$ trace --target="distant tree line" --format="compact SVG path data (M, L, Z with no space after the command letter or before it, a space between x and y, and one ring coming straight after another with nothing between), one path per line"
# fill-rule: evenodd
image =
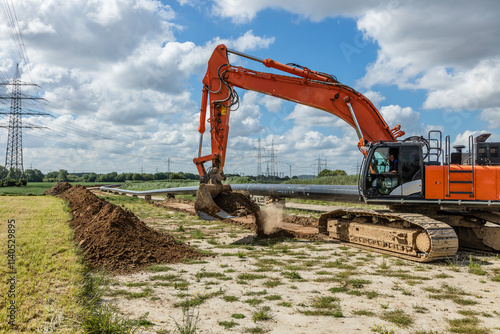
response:
M39 169L26 169L23 174L19 169L11 169L9 170L0 165L0 186L23 186L30 182L92 182L101 183L114 182L137 181L166 180L199 180L199 175L191 173L177 172L159 172L151 174L145 173L122 173L112 172L104 174L98 174L93 172L87 173L70 173L66 170L62 169L44 174ZM251 176L246 177L249 181L282 182L289 180L288 176L281 178L274 176L268 176L260 175L259 177ZM325 169L316 177L343 176L347 176L346 172L342 170L331 170ZM241 177L237 174L227 174L228 177ZM291 178L297 180L297 175Z
M320 178L320 177L337 176L347 176L347 173L343 170L335 170L323 169L318 175L317 177Z

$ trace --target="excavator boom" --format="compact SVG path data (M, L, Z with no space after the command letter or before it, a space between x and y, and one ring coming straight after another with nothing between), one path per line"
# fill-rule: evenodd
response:
M227 49L225 45L218 45L209 60L207 71L203 81L204 86L202 100L199 131L202 136L205 131L207 105L211 113L208 120L211 127L211 155L201 156L201 139L199 155L194 161L202 178L207 174L203 164L208 161L212 161L219 173L223 173L226 153L231 109L239 102L235 87L258 92L279 98L326 111L342 119L355 129L360 140L360 148L368 142L379 141L393 141L404 134L399 125L391 129L375 107L367 98L352 88L337 81L333 76L310 70L306 68L282 64L270 59L264 60L235 51ZM228 59L228 53L233 53L261 63L270 68L295 75L289 76L255 71L241 67L232 66Z

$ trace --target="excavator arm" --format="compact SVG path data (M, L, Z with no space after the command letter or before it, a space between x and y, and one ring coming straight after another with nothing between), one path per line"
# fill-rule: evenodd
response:
M380 113L367 98L352 88L337 81L333 76L323 73L312 71L307 68L296 65L285 65L270 59L264 60L235 51L227 49L225 45L218 45L214 51L209 61L207 71L203 81L204 85L202 99L199 130L201 135L198 157L194 159L203 184L212 178L218 180L225 179L223 172L226 156L230 114L234 106L238 104L239 99L234 87L258 92L326 111L342 119L355 129L360 140L358 146L362 152L367 143L375 141L392 141L404 134L399 125L391 129L386 123ZM231 65L228 59L228 53L233 53L262 63L266 66L294 75L292 76L260 72ZM201 156L202 139L205 129L207 106L209 106L210 114L208 120L210 124L211 144L211 155ZM203 164L212 160L212 169L208 174Z

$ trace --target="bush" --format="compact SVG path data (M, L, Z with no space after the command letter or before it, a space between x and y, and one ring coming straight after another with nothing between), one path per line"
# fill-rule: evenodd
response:
M7 187L16 186L17 185L17 181L13 179L9 178L5 178L7 179L2 180L2 185L3 187Z

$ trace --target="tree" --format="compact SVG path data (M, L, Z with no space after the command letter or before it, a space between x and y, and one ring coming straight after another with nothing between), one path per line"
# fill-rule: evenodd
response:
M171 173L169 177L169 179L173 180L174 179L186 179L185 176L180 173Z
M56 178L56 181L61 182L67 182L68 180L68 174L67 170L61 169L58 174Z
M138 173L134 173L132 177L132 180L136 181L143 180L142 175Z
M154 177L155 180L166 180L168 178L166 173L162 172L158 172L156 173L155 173L153 177Z
M43 180L45 182L51 182L56 181L57 175L58 177L58 172L56 171L52 172L50 172L46 174Z
M97 182L115 182L116 180L117 174L118 176L117 172L110 172L112 173L102 174L97 177Z
M8 170L3 166L0 166L0 179L4 179L7 175L8 174Z
M24 175L25 173L25 177L28 182L43 182L44 175L43 174L40 170L36 169L26 169Z
M345 171L341 170L334 170L334 171L327 169L323 169L318 175L317 177L335 176L346 176L347 174Z
M10 169L7 175L7 178L15 180L20 180L22 177L22 173L20 169L18 168L10 168Z

